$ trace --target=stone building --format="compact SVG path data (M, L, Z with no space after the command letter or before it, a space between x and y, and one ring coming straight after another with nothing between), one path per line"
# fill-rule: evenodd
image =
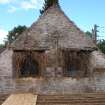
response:
M73 93L88 92L105 91L104 73L105 67L105 58L103 54L98 50L97 46L93 43L92 39L86 37L85 33L80 30L64 13L58 5L54 4L54 5L48 8L39 18L36 22L32 24L30 28L29 28L24 32L11 44L10 48L8 48L0 54L0 93L6 93L29 92L33 92L37 94L66 94Z

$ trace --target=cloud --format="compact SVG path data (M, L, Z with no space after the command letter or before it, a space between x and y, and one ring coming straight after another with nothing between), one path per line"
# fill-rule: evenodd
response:
M20 4L20 7L23 9L27 10L34 9L39 9L42 5L44 0L27 0L29 1L26 0L24 2L23 0Z
M36 9L36 3L28 2L29 1L24 1L22 2L21 3L21 8L27 10L32 9Z
M6 5L8 9L7 12L12 13L13 13L18 10L29 10L36 9L37 10L41 8L44 1L45 0L0 0L0 5L4 5L5 4Z
M13 12L17 11L18 8L14 7L15 6L11 6L8 10L9 13L15 13Z
M9 33L7 31L1 28L0 29L0 43L3 43L4 39L5 37L6 39L6 35Z
M14 0L0 0L0 4L7 4L13 1Z

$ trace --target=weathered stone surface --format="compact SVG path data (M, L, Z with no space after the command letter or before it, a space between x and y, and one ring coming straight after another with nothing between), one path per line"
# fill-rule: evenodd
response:
M105 91L105 72L95 72L89 77L82 78L78 78L64 77L60 78L60 77L62 73L62 69L60 68L57 69L57 71L54 71L54 68L47 68L45 72L47 78L28 78L14 79L12 76L12 54L13 54L11 50L6 49L3 53L0 54L0 93L10 93L27 92L32 92L42 94L66 94L73 93L90 92L96 92ZM94 64L90 62L90 65L91 65ZM91 61L95 63L95 60ZM49 78L51 77L51 74L53 78ZM93 58L89 59L92 60L92 59ZM99 70L101 71L101 69Z

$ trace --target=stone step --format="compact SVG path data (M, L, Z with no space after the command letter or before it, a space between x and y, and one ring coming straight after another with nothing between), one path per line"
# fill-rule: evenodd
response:
M36 105L105 105L105 93L94 93L88 94L90 93L87 93L83 94L78 94L64 95L38 95L37 97L37 101ZM2 105L2 104L9 95L5 94L6 95L0 95L0 105ZM21 100L23 96L23 94L21 97L19 96L20 98ZM26 100L26 102L28 102L31 100ZM30 96L28 95L24 95L25 96ZM12 102L14 102L13 100ZM16 103L18 103L17 101ZM20 105L19 103L18 105ZM26 105L25 103L24 105ZM22 102L23 104L23 101Z
M37 105L105 105L105 93L92 93L90 94L87 93L83 94L78 94L64 95L39 95L37 98Z
M99 98L101 99L61 99L63 100L57 99L45 100L44 99L39 102L56 102L54 101L59 102L69 102L78 101L76 102L81 101L86 101L84 102L88 101L92 102L93 101L103 101L104 100L105 102L105 98L103 99Z
M65 104L70 103L105 103L105 101L103 100L90 100L92 101L88 100L81 100L83 101L79 100L67 101L64 100L60 101L54 100L56 101L44 101L40 102L42 101L36 103L39 103L37 104L44 103L42 104L47 103L56 103L54 104L58 103L62 104L67 103Z
M103 98L104 100L105 96L100 96L90 97L92 96L88 97L90 96L85 97L81 96L83 97L79 96L79 97L74 96L76 97L52 97L54 98L50 97L39 97L39 99L47 99L45 100L49 99L47 100L52 99L100 99L101 98L102 99Z
M73 94L65 95L67 94L63 95L38 95L41 97L53 97L51 96L55 97L59 96L60 97L70 97L71 96L72 97L77 96L75 97L80 96L84 96L82 97L87 96L85 97L90 96L88 97L97 96L105 96L105 93L84 93L82 94Z

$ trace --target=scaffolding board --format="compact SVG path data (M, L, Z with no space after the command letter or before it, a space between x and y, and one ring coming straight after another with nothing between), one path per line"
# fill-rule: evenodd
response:
M14 94L10 96L2 105L36 105L37 97L37 95L29 94Z

